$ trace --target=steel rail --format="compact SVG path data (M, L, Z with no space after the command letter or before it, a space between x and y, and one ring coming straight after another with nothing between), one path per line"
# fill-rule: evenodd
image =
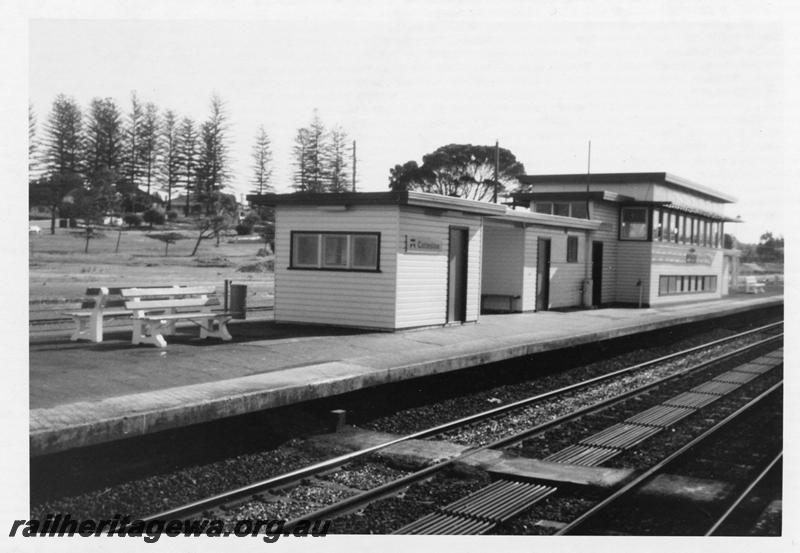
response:
M546 399L608 380L632 372L639 370L752 334L763 332L784 323L780 321L657 358L573 384L479 413L464 417L353 452L342 455L235 489L171 509L144 517L142 521L178 519L200 512L212 509L218 505L233 501L262 492L267 489L284 486L332 469L378 451L410 440L424 438L445 432L449 430L470 424ZM780 333L705 362L697 367L705 366L736 355L782 337L784 333ZM684 375L686 371L683 371L668 378ZM451 460L443 461L444 465L448 464ZM616 397L606 401L618 400ZM600 408L591 405L591 409Z
M725 512L719 517L717 521L704 535L709 536L713 535L719 528L739 506L759 483L763 480L778 463L782 461L783 453L781 450L761 472L733 502Z
M563 535L570 534L613 504L621 498L627 496L667 468L677 460L706 440L715 435L722 429L732 422L738 419L751 409L759 404L782 387L783 381L781 380L756 397L698 436L600 502L571 522L557 531L554 535Z
M562 416L518 433L497 440L488 444L471 448L453 457L392 481L342 500L334 504L324 507L304 516L292 520L287 523L287 528L306 520L319 520L341 515L359 508L371 502L391 495L402 489L427 478L433 474L482 450L495 449L519 442L533 435L538 434L575 419L637 395L649 389L690 373L736 356L783 336L780 334L743 347L672 375L644 385Z

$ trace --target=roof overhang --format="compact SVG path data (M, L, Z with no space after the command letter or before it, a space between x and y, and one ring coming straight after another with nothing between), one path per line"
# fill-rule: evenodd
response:
M625 184L648 183L658 184L678 189L722 203L733 203L737 201L735 197L722 192L717 191L684 178L664 172L644 172L640 173L624 173L570 174L532 175L522 175L517 177L520 183L529 185L544 184L562 184L587 186L587 181L590 185L603 184Z
M482 215L498 215L504 213L507 208L503 205L415 191L390 191L392 192L306 193L249 195L245 198L254 205L278 206L341 207L345 209L350 206L371 206L388 205L409 206Z
M515 192L510 194L515 203L518 200L530 200L542 202L563 201L585 201L589 200L594 201L623 202L630 202L635 201L633 197L624 195L609 191L604 190L587 192L583 191L551 192Z
M522 223L526 225L532 225L589 230L596 230L601 227L602 222L597 220L583 219L546 214L524 211L518 211L509 208L503 215L487 217L491 221L496 221L506 223Z

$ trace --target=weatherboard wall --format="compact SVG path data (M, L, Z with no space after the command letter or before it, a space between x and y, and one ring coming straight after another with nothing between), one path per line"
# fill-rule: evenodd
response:
M394 329L396 303L395 290L397 263L399 207L395 206L352 206L344 211L333 211L311 206L278 206L276 210L275 309L275 322L312 323L382 329ZM291 231L380 232L379 272L370 272L290 269Z
M395 324L396 329L445 324L447 320L448 265L449 227L468 228L466 321L474 321L478 319L480 307L483 224L481 216L452 211L434 210L412 207L401 207L399 218L399 232L397 244L397 274L395 308L396 317ZM415 237L421 237L442 245L439 252L415 253L406 249L406 240Z

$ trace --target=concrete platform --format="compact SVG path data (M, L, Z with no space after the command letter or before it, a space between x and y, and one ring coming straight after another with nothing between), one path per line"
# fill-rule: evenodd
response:
M30 454L34 456L119 439L334 395L366 387L476 366L480 364L737 313L759 306L782 306L783 296L736 296L723 300L645 309L613 308L570 312L548 312L482 316L477 324L391 333L366 332L343 329L273 324L269 319L230 324L233 342L205 341L180 336L172 339L166 349L130 345L130 332L111 336L100 344L68 342L68 332L30 335Z

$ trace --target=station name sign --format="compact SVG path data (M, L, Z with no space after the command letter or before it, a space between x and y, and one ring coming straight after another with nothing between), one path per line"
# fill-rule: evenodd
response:
M429 236L415 235L405 235L405 253L426 254L438 254L443 251L442 240L439 238Z

